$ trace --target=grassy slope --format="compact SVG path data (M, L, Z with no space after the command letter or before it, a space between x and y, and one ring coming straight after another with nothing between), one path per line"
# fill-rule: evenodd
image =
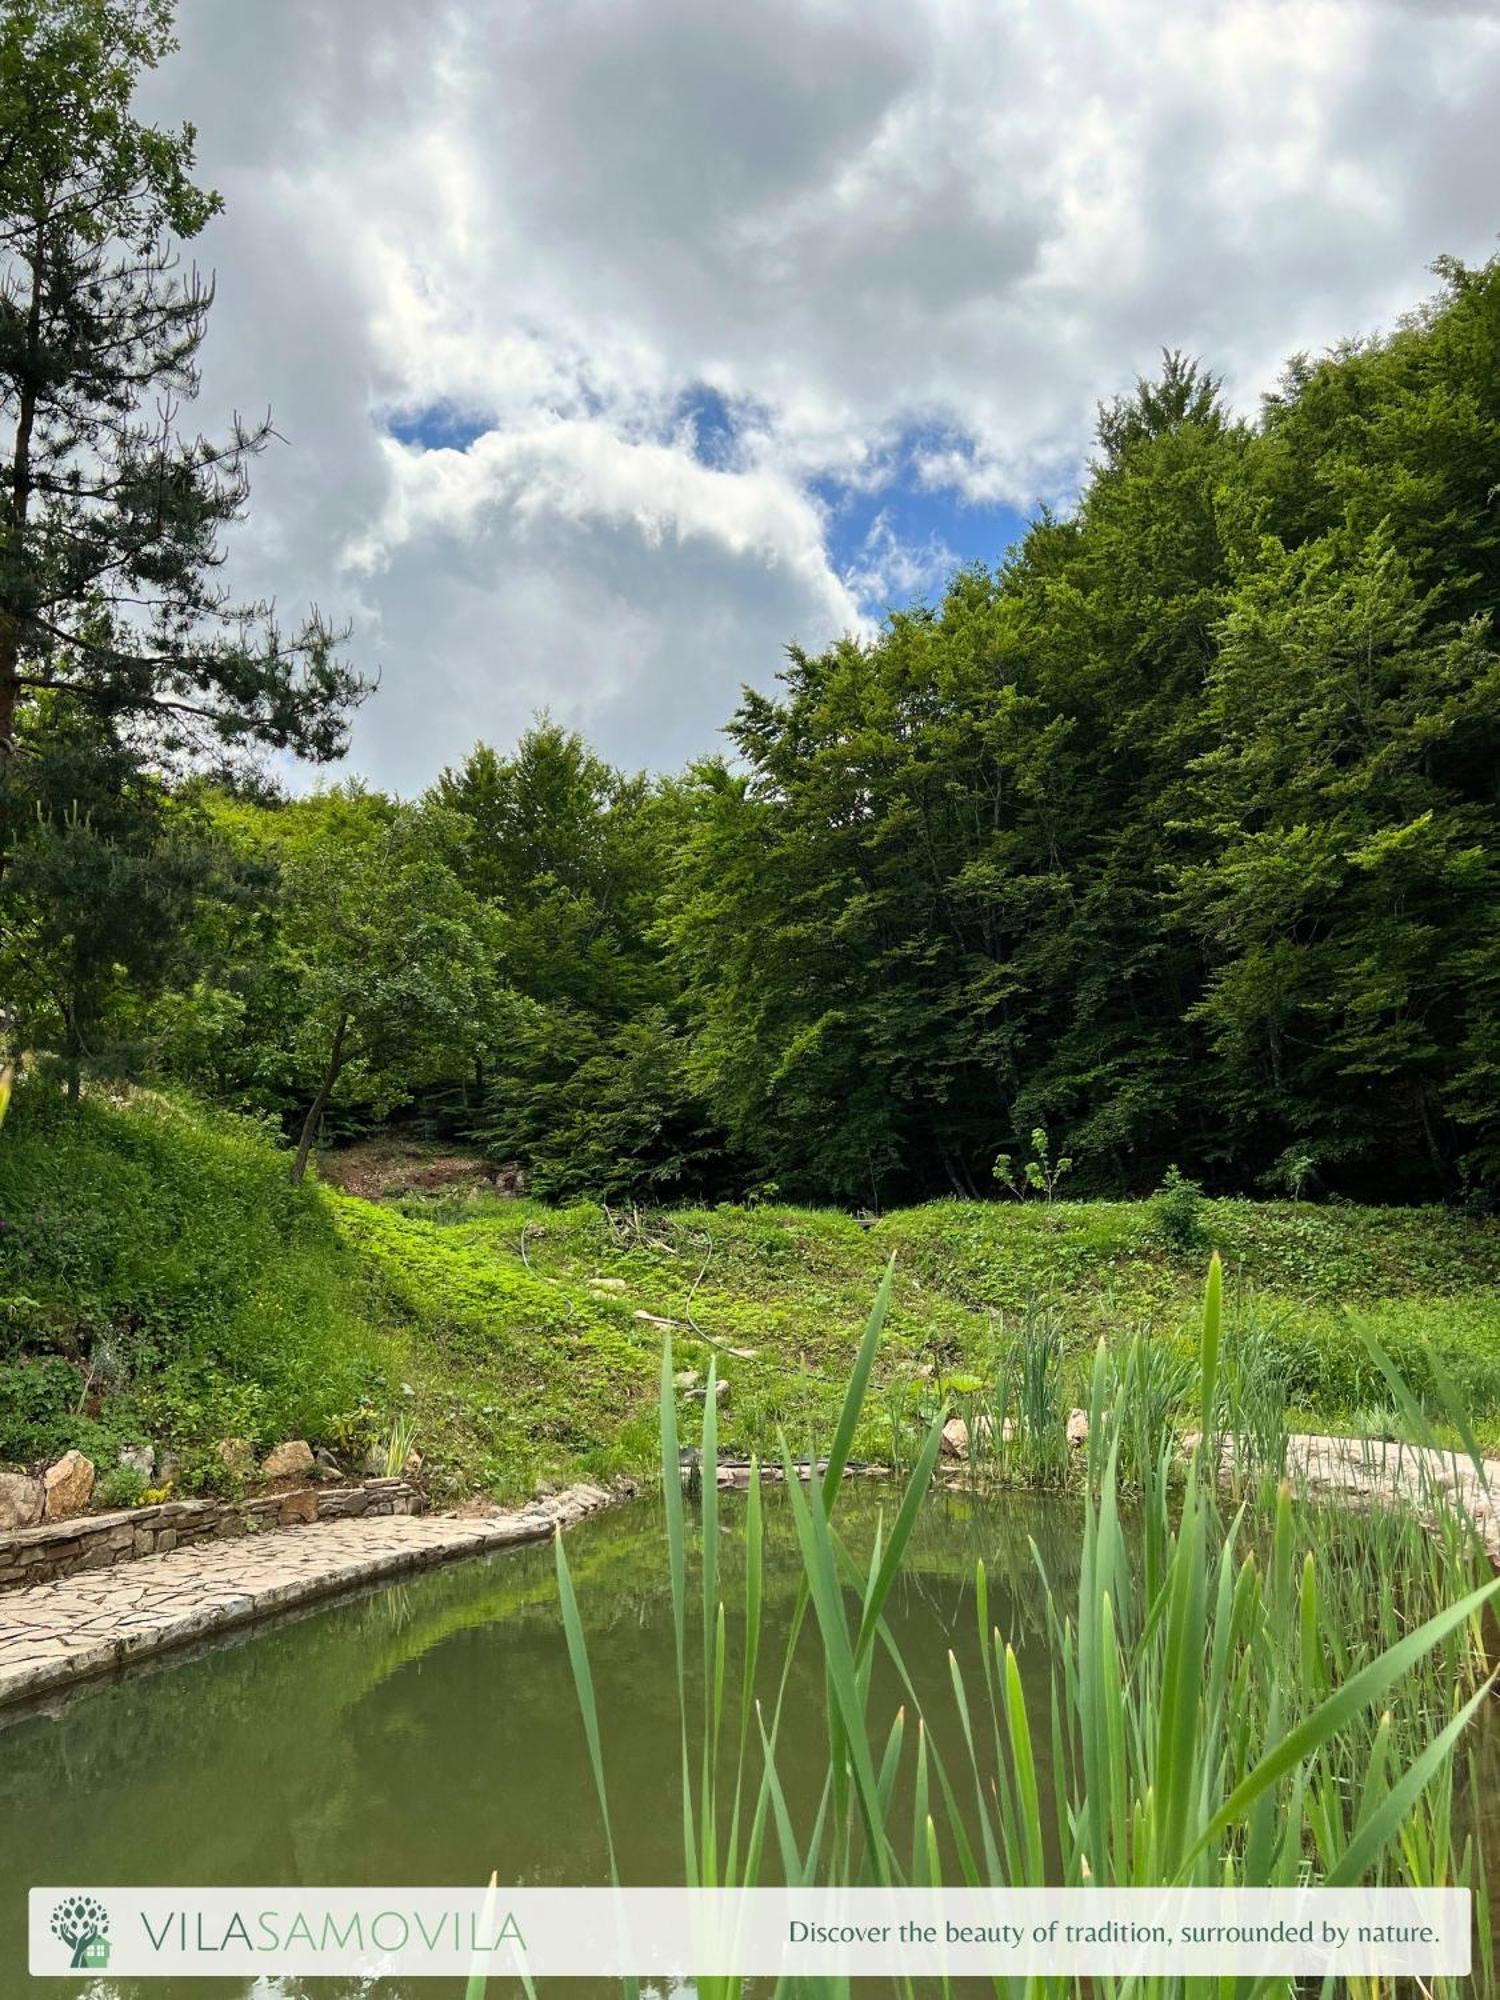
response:
M934 1203L888 1217L868 1230L840 1212L785 1208L681 1210L636 1221L583 1203L560 1211L525 1202L473 1199L444 1203L405 1202L399 1211L343 1203L343 1226L405 1302L407 1356L422 1428L451 1459L490 1480L507 1473L518 1437L496 1440L491 1411L519 1403L533 1412L534 1471L559 1470L567 1452L584 1450L597 1468L649 1448L649 1408L663 1333L671 1330L677 1367L705 1372L711 1354L731 1386L720 1425L726 1445L773 1451L778 1427L797 1445L832 1412L880 1271L894 1254L898 1285L880 1365L885 1382L910 1385L900 1403L910 1413L922 1396L923 1371L990 1376L1022 1313L1042 1300L1061 1313L1079 1399L1095 1341L1149 1326L1160 1338L1192 1340L1209 1243L1226 1259L1234 1334L1255 1315L1274 1341L1300 1412L1332 1424L1389 1399L1361 1335L1372 1332L1416 1383L1426 1378L1421 1343L1432 1342L1465 1392L1482 1436L1500 1439L1500 1227L1438 1212L1216 1202L1203 1207L1204 1243L1184 1253L1167 1250L1145 1203L1030 1205ZM870 1454L882 1450L888 1417L877 1410L861 1442ZM554 1365L559 1352L573 1354L577 1395ZM610 1404L600 1425L601 1356Z
M773 1451L778 1427L799 1447L824 1426L883 1265L896 1256L897 1293L881 1364L884 1383L860 1449L884 1450L892 1405L913 1414L928 1381L951 1371L987 1376L1029 1302L1059 1311L1078 1377L1096 1340L1146 1325L1175 1340L1192 1324L1207 1248L1169 1252L1145 1204L929 1204L863 1228L842 1213L779 1208L683 1210L637 1222L584 1203L564 1210L482 1196L377 1207L327 1190L287 1188L284 1154L253 1126L148 1099L87 1104L78 1120L23 1092L0 1146L0 1461L39 1458L76 1443L108 1465L120 1445L149 1437L185 1450L188 1484L214 1476L213 1440L303 1435L353 1451L405 1410L439 1485L519 1492L537 1479L649 1460L663 1321L670 1322L678 1368L706 1370L710 1352L688 1320L719 1344L718 1365L731 1384L721 1426L728 1445ZM1257 1314L1276 1340L1300 1406L1333 1421L1386 1397L1358 1336L1370 1329L1420 1381L1422 1339L1432 1339L1465 1390L1482 1437L1500 1440L1500 1226L1438 1213L1222 1202L1204 1205L1205 1236L1224 1252L1238 1325Z

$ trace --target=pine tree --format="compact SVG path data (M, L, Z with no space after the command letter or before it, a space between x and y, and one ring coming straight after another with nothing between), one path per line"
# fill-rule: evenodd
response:
M234 423L221 441L183 431L180 418L199 390L198 362L213 285L181 262L175 243L197 236L220 202L192 183L193 128L168 131L140 122L131 111L137 80L173 48L171 0L9 0L0 23L0 765L10 761L26 706L42 697L87 709L117 734L167 754L197 743L261 744L324 760L342 752L347 711L363 687L338 655L339 636L315 611L295 633L283 633L266 606L235 604L219 584L220 533L245 507L248 464L272 437L270 422Z

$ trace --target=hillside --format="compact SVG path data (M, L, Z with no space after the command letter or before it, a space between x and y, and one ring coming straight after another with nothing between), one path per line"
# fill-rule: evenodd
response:
M0 1460L32 1461L76 1444L108 1468L124 1444L171 1446L182 1491L223 1479L213 1444L240 1435L262 1447L296 1434L352 1459L407 1419L438 1499L481 1487L510 1494L581 1467L600 1472L649 1458L662 1337L670 1332L687 1401L713 1358L727 1385L720 1430L728 1447L774 1451L779 1430L804 1449L830 1408L882 1269L895 1257L897 1282L865 1452L889 1449L892 1421L910 1428L946 1389L992 1382L1023 1324L1053 1315L1062 1337L1065 1394L1076 1398L1094 1343L1146 1326L1173 1348L1185 1343L1210 1246L1223 1254L1232 1306L1231 1339L1269 1342L1298 1411L1323 1423L1379 1427L1390 1400L1362 1337L1372 1333L1420 1386L1429 1341L1463 1392L1481 1438L1500 1439L1500 1224L1443 1211L1231 1201L930 1203L871 1221L828 1209L723 1206L645 1213L582 1202L563 1207L464 1191L377 1204L321 1186L288 1187L285 1152L258 1126L160 1097L91 1098L74 1117L56 1100L22 1091L0 1146Z

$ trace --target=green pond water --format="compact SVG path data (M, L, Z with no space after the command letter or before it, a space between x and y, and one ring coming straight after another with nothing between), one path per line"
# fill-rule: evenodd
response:
M25 1897L30 1885L480 1885L497 1869L502 1883L597 1884L608 1881L605 1847L560 1624L552 1550L543 1544L457 1564L98 1688L0 1727L0 1994L119 2000L209 2000L209 1996L433 1996L461 1992L461 1981L108 1980L30 1979L26 1972ZM623 1878L639 1885L682 1881L676 1701L661 1515L643 1502L583 1522L567 1542L591 1654ZM1029 1688L1042 1703L1049 1680L1032 1540L1064 1598L1076 1588L1080 1517L1070 1502L945 1494L926 1507L889 1618L922 1704L951 1739L950 1647L978 1683L973 1578L977 1557L988 1566L992 1619L1015 1645ZM815 1636L803 1634L777 1761L795 1815L810 1817L824 1762L823 1676ZM765 1659L775 1672L799 1577L785 1496L768 1496ZM840 1499L841 1525L854 1547L867 1547L892 1494L852 1485ZM723 1562L732 1654L738 1653L736 1606L743 1502L725 1497ZM903 1698L889 1667L877 1703L884 1720ZM548 1982L547 1990L584 1995L584 1982Z

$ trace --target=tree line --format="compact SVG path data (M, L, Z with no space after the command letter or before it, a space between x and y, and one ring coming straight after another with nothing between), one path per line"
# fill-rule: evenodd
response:
M544 717L507 753L482 744L413 802L350 783L289 797L256 768L267 747L331 761L364 685L317 613L293 633L217 590L221 529L244 511L246 467L269 433L237 425L217 444L181 429L212 294L174 260L217 205L191 184L192 136L140 125L129 108L133 76L170 50L170 8L140 0L28 0L0 27L0 251L0 985L13 1046L76 1094L85 1073L172 1080L282 1125L300 1175L318 1138L403 1113L521 1161L539 1191L638 1197L764 1194L874 1206L936 1193L996 1194L996 1157L1067 1156L1078 1191L1140 1192L1171 1169L1244 1191L1485 1202L1500 1182L1500 674L1492 622L1500 569L1500 264L1439 263L1439 292L1389 334L1292 360L1252 420L1230 411L1211 372L1179 354L1100 410L1095 450L1072 513L1042 513L996 564L960 569L937 601L891 613L877 636L789 654L775 693L744 691L725 752L663 777L620 772Z

